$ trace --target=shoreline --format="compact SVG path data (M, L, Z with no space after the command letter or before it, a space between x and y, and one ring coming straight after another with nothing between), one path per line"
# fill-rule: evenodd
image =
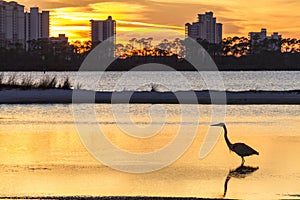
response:
M186 197L160 197L152 196L154 197L146 196L102 196L104 197L98 196L43 196L37 197L23 196L17 197L19 196L12 196L10 197L0 197L0 199L60 199L65 200L78 199L85 200L83 199L90 200L97 200L95 199L104 200L149 200L195 200L214 199L218 199L216 198L206 198Z
M239 67L234 68L230 68L230 66L225 66L221 67L217 66L217 70L211 69L196 70L194 69L174 69L174 71L183 72L236 72L261 72L265 71L269 72L275 72L279 71L279 72L283 71L290 72L300 71L300 66L295 68L283 68L285 67L279 68L265 68L259 65L252 67L244 67L244 65ZM116 69L101 70L97 69L84 70L80 70L80 68L70 69L50 69L44 70L39 68L37 69L31 69L33 68L25 69L14 69L6 68L8 69L3 68L5 69L0 69L0 73L5 72L16 72L14 73L23 72L40 72L44 73L51 72L127 72L131 71L142 72L169 72L164 69L160 70L156 69L146 69L142 70L134 69L124 69L120 68Z
M172 93L173 92L158 92L154 91L148 92L132 92L128 91L118 92L98 92L83 90L45 89L47 90L33 89L28 90L14 89L2 89L0 92L0 104L64 104L79 103L114 104L125 104L129 103L134 104L179 104L177 97L181 98L180 104L212 104L210 96L211 94L215 97L213 103L219 105L225 104L234 105L269 104L300 105L300 90L290 91L244 91L236 92L228 91L224 92L218 91L180 91ZM72 99L74 91L80 97L75 101ZM87 97L96 97L93 103ZM226 101L224 101L224 97L226 97Z
M300 71L300 53L290 53L268 52L263 52L255 54L249 54L246 56L237 57L233 56L225 56L219 55L211 56L216 66L219 71L228 71L267 70L290 70ZM186 59L182 59L175 56L134 56L126 58L125 59L116 57L108 66L101 66L101 62L98 66L91 67L91 70L102 71L128 71L132 70L137 66L154 63L165 65L179 71L196 71L193 65L189 63ZM29 62L27 56L25 60L21 55L21 62L16 62L12 59L9 59L1 63L1 70L6 71L17 71L21 70L32 71L37 71L45 69L48 71L59 71L63 70L78 71L80 68L82 63L86 57L74 58L71 62L63 60L47 60L43 62L37 63L33 61ZM210 71L216 69L203 66L201 66L201 69ZM148 68L147 71L153 71L153 68ZM58 67L63 66L65 67Z

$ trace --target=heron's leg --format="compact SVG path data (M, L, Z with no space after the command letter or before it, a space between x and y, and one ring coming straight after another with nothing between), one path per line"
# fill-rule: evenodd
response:
M242 157L242 166L243 166L245 162L244 157Z
M230 178L230 173L229 173L224 184L224 190L223 197L225 197L227 192L228 183L231 177Z

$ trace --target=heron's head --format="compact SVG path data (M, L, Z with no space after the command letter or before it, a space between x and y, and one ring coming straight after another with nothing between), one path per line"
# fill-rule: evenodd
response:
M217 124L213 124L210 126L217 126L222 127L226 125L223 123L219 123Z

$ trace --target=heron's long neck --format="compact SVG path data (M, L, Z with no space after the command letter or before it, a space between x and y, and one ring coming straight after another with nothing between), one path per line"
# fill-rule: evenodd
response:
M232 146L232 144L229 140L227 134L227 129L225 125L223 127L224 131L224 135L225 139L226 142L228 147L229 147L230 150Z

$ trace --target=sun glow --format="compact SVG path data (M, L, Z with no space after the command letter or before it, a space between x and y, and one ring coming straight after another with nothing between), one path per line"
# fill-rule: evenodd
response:
M111 15L117 22L117 32L124 32L133 30L142 27L155 27L171 29L180 31L184 34L184 23L196 21L197 14L209 11L213 11L219 22L223 23L224 27L223 34L224 37L233 36L247 36L248 32L260 30L263 27L267 28L269 32L278 32L285 37L293 37L300 38L300 21L298 19L300 15L294 11L300 9L300 1L266 0L267 1L255 0L250 1L244 0L237 1L229 0L223 1L215 0L205 1L163 0L135 1L124 0L102 1L91 0L87 1L45 0L38 1L32 0L18 0L18 3L25 5L27 10L31 7L37 6L42 10L51 10L51 36L56 36L60 33L65 33L70 39L70 41L90 39L90 27L89 20L94 19L105 19Z
M117 22L117 33L124 32L129 32L133 31L138 28L148 27L159 28L164 28L168 29L177 30L183 32L184 28L183 27L167 25L148 23L141 22L135 21L128 21L131 20L138 19L142 20L143 18L138 14L128 11L123 11L130 5L122 5L114 6L107 3L98 3L89 5L91 9L85 8L63 8L55 9L51 10L51 35L55 36L61 33L66 33L72 41L79 40L90 40L90 26L89 22L91 19L102 20L107 19L108 15L111 15ZM138 9L140 10L144 7L135 6L131 9ZM82 10L91 11L91 12L82 13ZM111 9L111 12L108 11Z

